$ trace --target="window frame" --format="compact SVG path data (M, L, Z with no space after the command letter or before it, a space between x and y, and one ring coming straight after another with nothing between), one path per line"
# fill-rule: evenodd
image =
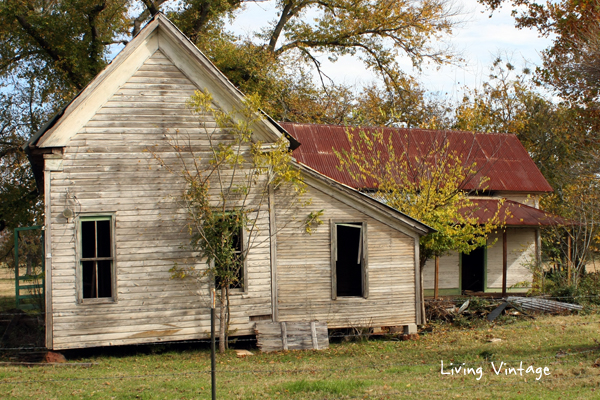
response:
M242 269L241 275L242 281L242 288L229 288L229 294L248 294L247 260L249 253L246 253L241 267ZM246 243L247 235L245 227L240 227L240 246L241 244L240 254L244 254L246 250Z
M367 221L362 219L344 220L332 220L330 222L330 240L331 256L330 260L331 276L331 296L332 300L345 299L368 299L369 293L368 253L368 226ZM337 296L337 252L338 248L337 237L337 226L347 224L360 224L362 225L361 232L361 249L359 250L362 260L361 272L362 288L362 296Z
M242 279L242 287L233 288L231 287L228 288L230 295L244 295L248 293L248 275L247 260L249 253L248 251L244 258L242 265L241 277ZM241 248L239 252L240 254L244 254L246 246L247 234L245 227L240 227L240 242ZM213 276L211 279L211 287L216 288L217 286L216 277ZM215 266L212 263L211 266Z
M117 302L116 265L117 264L115 232L116 224L116 214L113 212L105 213L85 213L78 215L75 222L76 235L76 284L77 300L78 304L108 304ZM105 221L110 220L111 260L111 297L87 298L83 298L83 279L82 256L82 222L93 221Z

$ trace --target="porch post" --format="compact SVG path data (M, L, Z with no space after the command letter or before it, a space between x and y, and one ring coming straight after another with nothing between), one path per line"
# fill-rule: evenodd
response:
M439 290L439 256L435 256L435 271L434 290L434 299L438 300Z
M506 227L503 232L503 262L502 267L503 265L502 274L502 296L506 298L507 284L507 232Z

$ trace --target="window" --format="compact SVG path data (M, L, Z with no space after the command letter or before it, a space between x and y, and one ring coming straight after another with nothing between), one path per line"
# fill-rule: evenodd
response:
M115 296L114 249L114 217L110 215L105 216L79 217L78 253L79 259L79 295L80 301L88 301L93 299L114 300Z
M332 242L332 298L343 297L368 297L367 251L367 246L366 235L367 227L366 222L332 222L331 226Z
M245 260L243 252L244 234L244 229L240 227L227 239L231 241L233 248L233 262L223 266L223 274L229 276L233 282L229 286L230 289L239 289L235 291L245 292L246 286L246 278L245 274L246 270L245 265ZM215 288L221 288L221 277L217 276L215 278Z

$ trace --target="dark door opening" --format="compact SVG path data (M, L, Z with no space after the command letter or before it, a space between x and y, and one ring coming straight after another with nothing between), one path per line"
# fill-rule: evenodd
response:
M470 254L462 254L462 291L466 290L471 291L480 292L484 291L484 280L485 276L484 272L485 266L485 247L479 247L471 252Z
M363 296L362 269L362 223L336 224L337 234L337 259L336 266L337 296Z

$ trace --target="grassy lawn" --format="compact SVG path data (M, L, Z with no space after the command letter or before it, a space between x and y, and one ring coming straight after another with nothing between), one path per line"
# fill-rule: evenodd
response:
M385 399L408 398L438 399L457 398L480 399L579 399L600 398L600 368L593 365L600 356L600 326L597 315L577 316L541 317L533 321L521 321L500 326L487 325L474 329L445 329L439 325L432 334L422 335L418 341L373 340L366 342L333 343L328 351L282 352L238 358L232 350L223 356L218 355L218 399L315 399L380 398ZM98 352L65 353L71 362L93 362L92 367L64 366L34 367L0 366L0 398L20 398L183 399L210 398L210 353L206 347L176 351L162 344L158 347L113 348ZM494 374L491 363L498 369L501 362L517 368L522 360L524 369L532 365L534 369L547 367L548 374L536 380L540 373ZM481 373L441 375L441 360L447 373L451 362L473 368L481 367ZM489 343L490 338L500 338L499 342Z

